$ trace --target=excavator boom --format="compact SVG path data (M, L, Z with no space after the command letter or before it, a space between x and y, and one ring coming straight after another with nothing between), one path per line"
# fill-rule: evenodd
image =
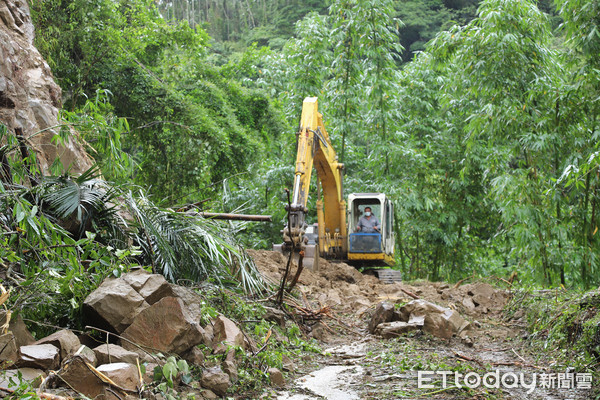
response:
M305 251L304 262L305 267L316 269L319 254L326 255L345 254L347 250L346 223L346 204L343 198L342 176L343 164L339 163L328 134L323 123L322 116L318 111L318 102L316 97L309 97L304 100L299 128L297 135L297 153L292 200L289 211L290 215L290 225L284 229L284 243L283 250L288 252L292 248ZM308 196L313 166L316 170L318 178L322 191L322 198L317 199L318 239L318 249L316 244L309 243L305 235L307 227L306 220Z

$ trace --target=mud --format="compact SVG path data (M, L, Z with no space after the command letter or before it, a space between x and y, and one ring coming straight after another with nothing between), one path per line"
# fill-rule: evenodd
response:
M287 376L287 386L279 391L267 391L262 397L284 400L325 399L514 399L524 400L537 399L590 399L591 393L589 389L559 387L558 374L572 373L568 366L557 366L552 354L535 354L524 338L528 335L523 329L525 322L518 318L508 321L502 311L512 297L510 291L479 281L456 285L451 285L441 282L381 283L376 277L362 274L351 266L321 259L319 271L303 271L299 280L297 296L303 298L315 309L330 307L333 319L314 324L309 335L319 340L324 351ZM414 299L407 292L425 300L456 310L473 325L467 338L440 339L419 331L395 339L387 340L368 334L367 325L377 304L384 301L400 304ZM481 377L488 373L521 377L530 385L533 378L537 380L534 388L509 383L490 387L481 385L471 388L464 385L456 386L454 377L469 373L477 374ZM280 282L287 260L283 255L267 251L254 251L250 252L262 274L273 283ZM438 375L424 375L435 379L428 382L434 386L426 388L419 386L418 371L452 371L445 384ZM290 273L291 278L295 273L295 264ZM547 377L553 377L554 382L548 382Z

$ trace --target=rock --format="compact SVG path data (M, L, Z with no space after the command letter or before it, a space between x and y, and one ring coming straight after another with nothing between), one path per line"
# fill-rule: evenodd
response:
M379 324L392 321L397 320L397 317L394 305L387 302L383 302L378 304L370 321L368 327L369 333L374 333L376 328Z
M214 337L213 340L213 347L216 353L220 353L225 352L227 346L237 346L246 348L244 337L242 332L233 321L221 315L220 315L215 318L213 326Z
M265 307L265 313L263 317L264 320L273 322L277 324L282 328L285 328L286 324L285 316L286 318L286 316L284 312L278 309L277 309L270 307Z
M223 397L231 385L230 379L228 375L222 371L220 367L214 367L204 371L201 378L201 386L212 391L216 394Z
M11 377L17 386L19 383L18 375L21 374L21 380L28 382L31 386L35 388L39 387L42 381L46 376L45 372L39 369L29 368L21 368L17 369L5 370L0 376L0 388L10 388L13 386L10 382Z
M143 269L139 268L122 276L122 279L141 295L150 306L165 297L173 297L174 294L170 284L166 280L163 275L157 274L151 274Z
M16 362L18 358L18 349L16 343L16 338L12 332L5 333L7 334L0 335L0 361L4 366L4 362Z
M174 297L181 299L192 318L198 322L199 322L202 314L202 309L204 306L205 301L204 301L203 297L191 289L183 286L175 285L171 287L174 294L173 298Z
M99 364L98 363L97 357L94 351L90 348L88 346L82 345L75 354L76 355L82 357L84 361L85 361L95 367Z
M21 346L19 350L19 358L16 364L20 367L25 367L38 368L44 370L52 370L57 369L60 364L60 351L56 346L49 344L42 344L38 345Z
M218 396L212 391L208 389L203 389L205 390L202 390L201 394L204 399L216 399L220 396Z
M410 324L418 326L419 328L423 328L425 319L425 315L410 315L408 322Z
M416 299L411 301L405 305L400 309L400 321L409 321L411 316L424 316L428 314L435 313L443 313L445 309L442 307L424 300L420 299Z
M130 390L136 390L139 383L139 378L137 366L129 363L118 362L117 363L106 364L98 366L97 370L116 383L119 387Z
M81 344L77 336L71 331L64 329L66 330L61 330L54 333L49 336L39 340L33 344L51 344L55 346L60 349L60 359L63 360L69 357L75 353L80 348Z
M376 328L374 333L381 335L385 339L395 338L396 337L401 336L409 332L414 331L420 329L420 326L414 323L410 323L399 321L395 321L393 322L388 322L379 324Z
M59 156L65 171L69 169L71 174L78 175L92 167L93 163L81 144L69 137L63 145L54 139L59 135L60 125L58 121L59 109L61 105L61 89L54 81L53 76L48 65L34 45L34 30L27 1L17 0L4 0L0 4L0 120L11 133L21 129L22 135L35 151L36 158L43 175L48 174L53 163Z
M132 323L123 333L123 337L151 351L156 351L181 354L202 341L202 328L191 318L180 299L172 297L166 297L141 312L135 317ZM128 342L123 340L123 347L131 351L138 349Z
M284 377L282 373L279 369L275 368L269 368L267 372L268 373L271 385L279 387L281 387L285 386L285 381Z
M97 363L98 365L114 363L127 363L137 365L137 361L140 357L137 353L127 350L120 346L113 344L104 344L92 349L97 359Z
M425 316L425 322L423 330L437 337L447 339L451 338L454 332L453 328L450 323L447 319L443 317L443 314L429 314Z
M84 358L80 356L74 356L64 362L62 368L58 373L63 383L83 395L91 399L93 399L104 393L105 387L103 383L85 364Z
M9 323L8 331L14 333L15 344L17 349L22 346L32 344L36 341L29 331L22 318L19 314L12 313ZM0 310L0 327L6 323L6 310ZM0 348L2 350L3 345Z
M410 302L400 309L401 320L417 326L422 326L423 330L435 336L443 338L449 338L463 330L468 326L468 322L463 319L456 311L436 305L421 299L417 299Z
M475 312L475 307L476 307L471 297L466 297L462 299L462 304L465 308L468 313L472 313Z
M120 334L131 324L133 320L138 314L149 306L144 300L144 298L122 279L107 279L94 291L84 300L84 311L88 319Z
M493 298L496 291L494 287L486 283L476 283L469 289L468 294L472 296L472 300L477 306L481 306L486 308L490 308L493 304Z
M238 377L238 373L237 366L234 361L230 360L224 360L222 364L222 368L225 373L229 376L231 382L235 383L237 381Z
M198 347L194 346L188 351L183 355L183 359L185 359L189 364L197 366L201 366L204 365L205 357L203 352Z
M457 312L449 309L447 309L442 313L431 313L425 316L425 322L423 330L435 336L448 339L460 330L466 322Z
M210 348L214 347L213 346L214 335L214 331L212 323L208 323L203 329L204 329L204 333L202 336L202 343L206 346Z
M312 328L312 330L310 334L310 336L320 341L325 342L329 342L330 338L330 335L327 329L321 322L317 322Z
M282 354L282 361L283 369L284 371L293 372L295 371L296 367L292 360L285 354Z

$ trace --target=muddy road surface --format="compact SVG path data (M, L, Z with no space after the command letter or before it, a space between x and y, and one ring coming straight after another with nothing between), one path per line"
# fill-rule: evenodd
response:
M319 318L305 322L309 336L316 338L322 350L320 354L293 361L284 387L265 391L261 398L285 400L324 399L517 399L581 400L594 398L596 385L587 374L578 373L571 366L558 363L555 350L550 344L546 351L540 351L530 344L523 313L507 285L502 282L470 282L457 285L423 282L384 284L374 276L362 274L349 265L321 260L319 271L302 271L293 304L313 310ZM369 331L368 327L378 305L385 301L398 309L416 298L436 304L460 315L469 325L466 331L444 338L418 328L386 339ZM277 253L266 251L249 251L261 272L274 283L280 281L288 259ZM296 274L293 266L290 276Z

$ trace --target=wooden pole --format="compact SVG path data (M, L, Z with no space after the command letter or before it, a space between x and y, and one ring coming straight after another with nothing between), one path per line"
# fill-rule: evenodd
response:
M217 213L202 212L194 213L194 214L202 217L207 218L223 220L238 220L249 221L268 222L272 221L271 215L255 215L239 214Z

